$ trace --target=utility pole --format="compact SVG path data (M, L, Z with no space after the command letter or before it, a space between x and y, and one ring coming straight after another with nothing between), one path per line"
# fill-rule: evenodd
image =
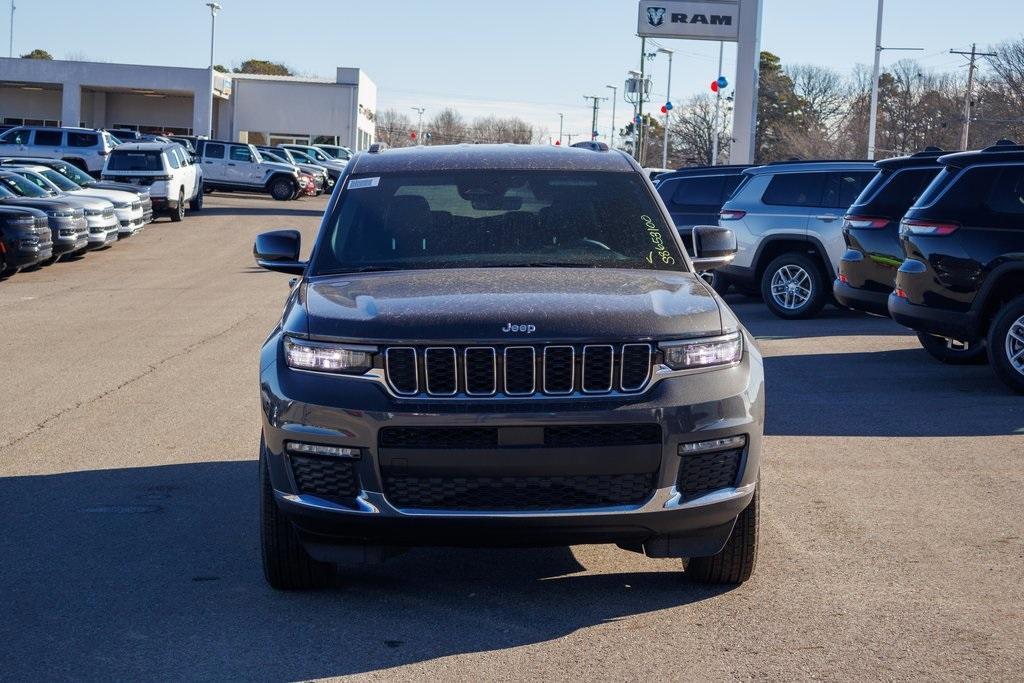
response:
M9 39L9 58L13 58L13 51L14 29L14 15L16 8L14 0L11 0L10 18Z
M606 88L612 89L613 93L612 100L612 104L611 127L609 139L609 148L614 150L614 142L616 129L615 126L615 116L617 96L617 87L612 85L605 85Z
M665 117L664 130L662 168L667 168L669 128L669 121L671 112L668 107L671 105L671 90L672 68L673 50L666 48L659 48L658 53L668 54L668 75L666 99L667 104Z
M976 44L972 43L970 52L953 50L949 50L951 54L956 54L964 56L969 56L968 78L966 88L964 107L963 122L960 144L960 149L964 150L968 150L969 133L972 114L972 96L973 82L976 65L976 58L980 56L995 57L995 53L978 53L976 50Z
M876 134L880 71L880 58L883 50L923 50L923 48L883 47L881 43L883 20L883 10L884 0L878 0L878 4L876 20L876 28L875 47L870 106L867 156L868 160L874 160L876 153Z
M559 129L558 145L562 144L564 125L564 113L559 113L560 120Z
M418 146L422 144L422 123L423 113L425 112L425 108L421 107L410 107L412 110L417 111L418 115L417 133L416 140L416 145Z
M721 93L721 87L716 92L716 96L713 122L714 120L711 166L717 165L719 149L719 124ZM722 77L722 71L724 44L723 40L719 42L718 77Z
M596 96L583 96L584 98L592 101L592 115L591 138L592 141L596 139L598 131L597 128L597 123L599 106L599 102L608 99Z

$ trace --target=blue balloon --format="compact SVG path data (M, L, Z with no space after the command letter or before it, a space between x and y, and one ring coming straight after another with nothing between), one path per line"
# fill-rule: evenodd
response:
M673 106L671 102L669 100L667 103L666 101L665 108L669 111L673 109Z
M719 88L723 88L727 87L728 83L728 82L725 76L719 76L717 80L717 81Z

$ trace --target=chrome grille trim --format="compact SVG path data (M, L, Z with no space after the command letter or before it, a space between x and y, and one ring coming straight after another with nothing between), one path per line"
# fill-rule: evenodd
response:
M405 396L412 396L419 393L419 362L418 355L415 348L406 346L407 347L388 347L385 351L384 357L385 367L385 373L388 386L397 394ZM412 352L415 381L415 389L411 392L405 392L401 391L392 383L389 363L390 354L395 351L407 351Z
M634 392L642 390L649 383L652 363L652 345L645 343L628 343L622 345L620 353L619 376L619 383L620 389L624 392ZM640 347L645 348L647 352L647 363L648 371L642 383L635 386L631 386L627 387L623 382L623 374L625 367L625 363L620 360L624 358L627 351L631 347L635 348Z
M615 349L613 345L609 344L601 344L597 345L584 345L582 355L582 362L580 388L584 393L607 393L612 390L614 381ZM594 349L607 349L610 356L608 381L606 387L599 389L586 389L586 379L587 357L588 351Z
M575 387L575 347L568 345L551 345L545 346L542 357L543 361L543 372L542 385L544 393L552 395L567 395L572 394ZM548 353L554 349L569 349L571 353L570 360L570 388L566 391L552 391L548 389Z
M463 350L463 370L464 388L467 395L474 396L491 396L497 393L497 360L495 347L479 346L467 347ZM492 381L490 392L474 392L470 391L469 382L469 351L490 351L491 357Z
M455 347L428 347L424 349L424 375L427 394L437 396L450 396L455 395L458 391L458 356ZM453 374L452 378L453 390L449 392L445 392L435 391L431 389L430 369L430 363L429 358L432 352L450 352L453 366Z
M528 396L536 393L536 349L532 346L510 346L504 348L503 355L503 393L510 396ZM531 352L532 380L530 392L512 392L508 391L508 351L518 349L527 349Z

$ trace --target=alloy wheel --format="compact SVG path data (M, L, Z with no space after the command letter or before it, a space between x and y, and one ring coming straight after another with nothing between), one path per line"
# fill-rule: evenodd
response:
M776 303L781 307L787 310L796 310L805 306L811 297L812 291L812 281L810 275L801 266L790 264L781 267L773 274L771 282L771 295Z
M1005 350L1007 358L1012 368L1017 372L1024 375L1024 315L1014 321L1010 326L1007 332L1005 340Z

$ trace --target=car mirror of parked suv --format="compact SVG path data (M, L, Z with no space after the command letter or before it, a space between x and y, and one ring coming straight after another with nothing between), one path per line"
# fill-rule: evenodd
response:
M305 271L306 263L299 260L301 241L300 233L293 229L283 229L259 234L255 240L253 252L259 266L266 269L274 271L300 275Z
M692 234L694 258L692 259L695 270L702 272L712 270L730 264L737 253L737 240L734 232L730 229L717 226L700 225L692 227Z

